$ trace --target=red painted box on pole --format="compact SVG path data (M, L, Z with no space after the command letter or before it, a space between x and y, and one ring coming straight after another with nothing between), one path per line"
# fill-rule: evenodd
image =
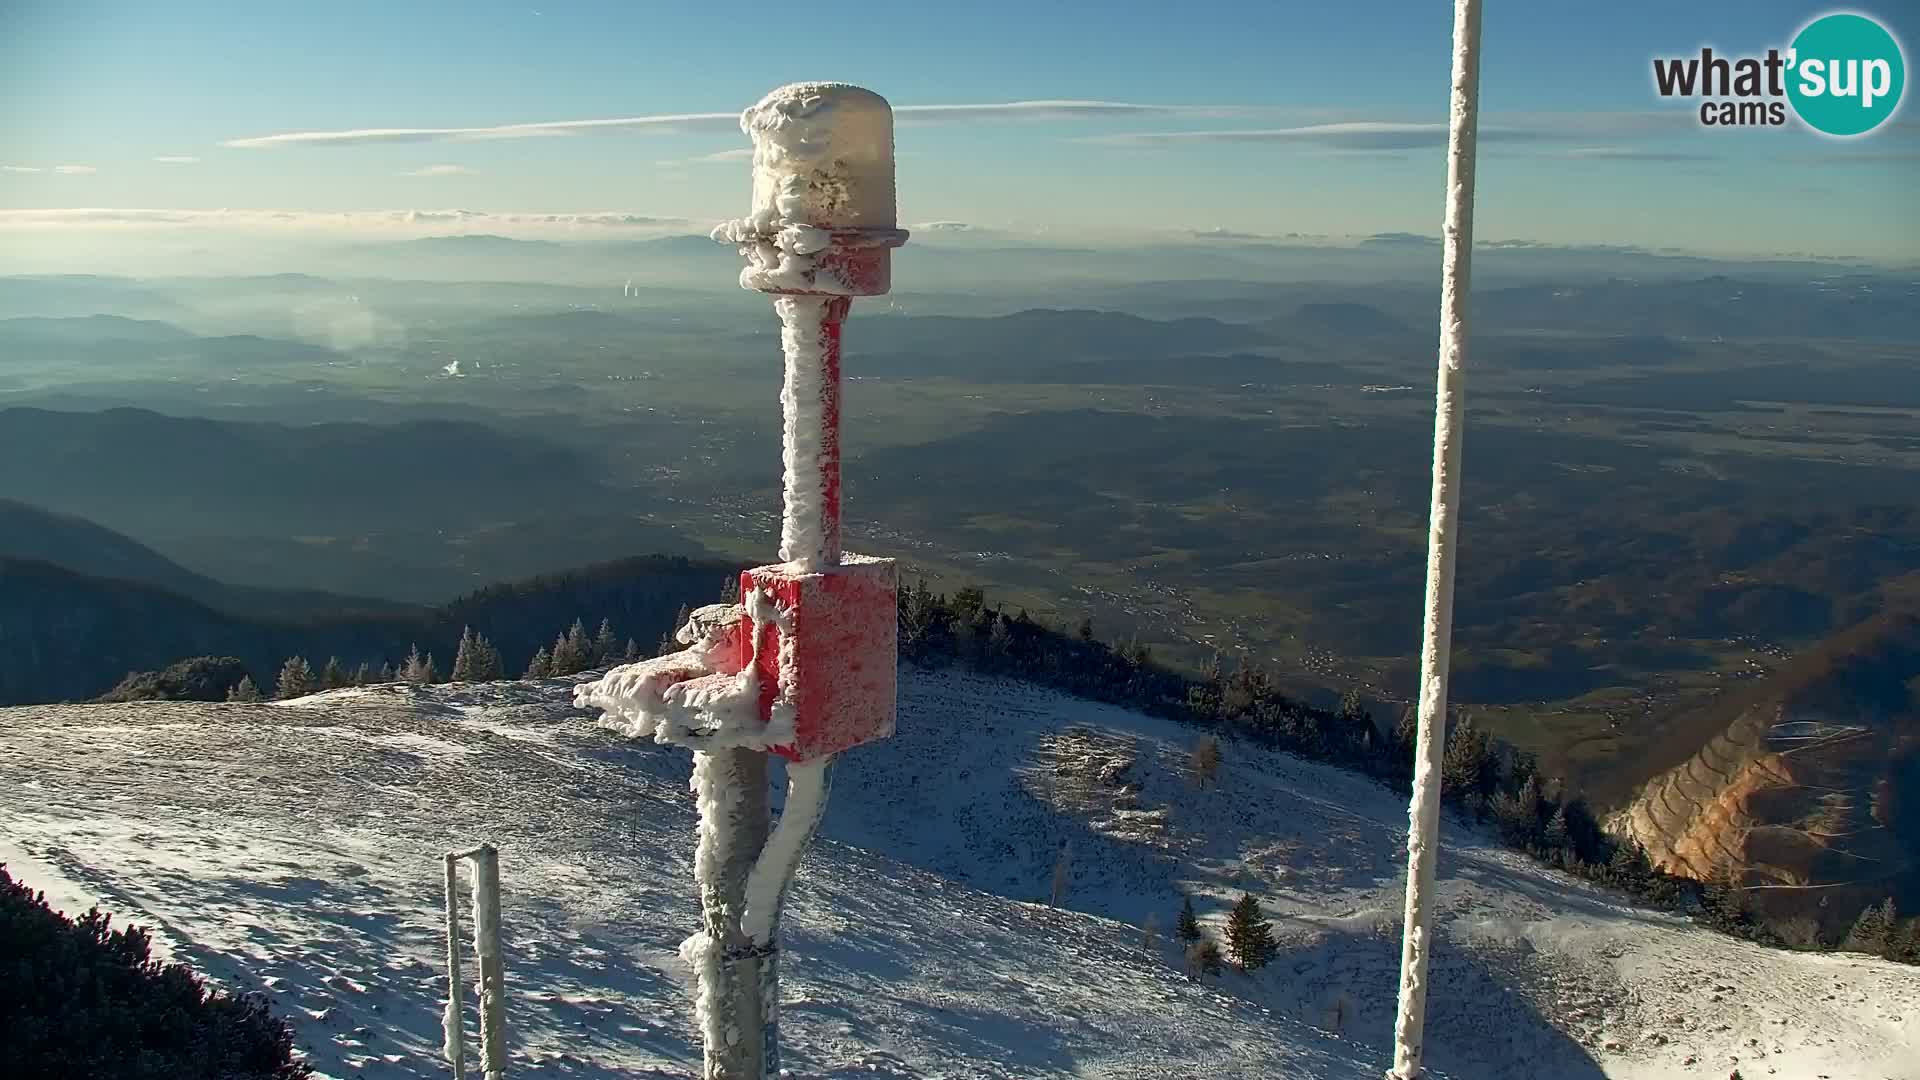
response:
M794 741L771 749L794 763L813 760L894 734L897 690L897 568L893 560L846 554L838 564L807 572L787 563L762 566L741 572L741 594L764 589L782 614L778 622L763 622L755 661L760 681L760 715L772 724L776 707L793 709ZM751 643L755 626L750 615L742 620L742 641Z

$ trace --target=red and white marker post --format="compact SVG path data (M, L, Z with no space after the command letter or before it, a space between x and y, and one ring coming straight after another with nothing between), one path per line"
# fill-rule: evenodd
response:
M890 251L908 238L896 225L891 107L878 94L842 83L800 83L776 89L741 117L754 149L753 211L714 230L715 240L736 244L749 261L740 284L775 296L784 352L782 561L742 572L740 604L702 607L678 633L684 651L616 669L576 690L576 703L605 710L607 723L627 733L696 749L693 785L701 810L696 869L705 927L681 946L698 982L696 1009L705 1039L705 1080L759 1080L778 1073L776 932L784 894L824 810L833 755L894 732L897 664L897 571L893 561L847 554L840 547L840 337L853 297L883 295L890 287ZM788 795L777 827L769 830L768 753L787 759Z

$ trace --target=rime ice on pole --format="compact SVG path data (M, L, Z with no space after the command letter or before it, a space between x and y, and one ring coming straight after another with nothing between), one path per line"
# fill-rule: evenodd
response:
M741 126L753 141L752 211L746 218L725 223L713 231L714 239L738 244L750 263L739 278L743 288L784 295L860 296L885 294L890 288L890 249L904 242L907 234L897 229L892 112L884 97L844 83L806 82L778 88L742 115Z
M894 734L897 657L897 569L891 560L844 555L840 535L840 344L852 297L884 294L890 288L890 251L908 238L896 225L891 109L881 96L848 84L816 82L782 86L743 114L740 125L753 142L753 201L750 215L715 228L714 240L737 245L748 262L739 284L773 295L782 327L783 509L779 563L743 572L738 606L713 605L695 612L678 637L689 649L619 668L576 690L576 704L604 709L606 723L631 735L696 749L693 783L702 814L695 872L708 927L684 942L682 953L697 975L696 1008L706 1046L707 1077L778 1073L776 937L782 898L824 810L830 762L839 751ZM767 836L764 751L788 758L789 797L777 829ZM744 875L742 858L757 848Z

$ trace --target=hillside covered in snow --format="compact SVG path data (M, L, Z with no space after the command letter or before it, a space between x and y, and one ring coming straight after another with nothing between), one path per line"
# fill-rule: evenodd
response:
M825 824L788 903L782 974L783 1061L795 1077L1272 1077L1374 1080L1387 1065L1397 961L1405 803L1365 777L1231 742L1215 783L1201 788L1189 776L1190 729L999 679L905 669L897 738L848 753L839 764ZM277 705L150 703L0 709L0 862L61 905L99 903L230 988L269 993L320 1072L344 1080L443 1076L438 1017L444 989L440 853L485 838L500 844L513 1076L690 1078L700 1058L678 945L699 921L690 872L695 820L685 752L621 740L570 706L570 681L338 690ZM1437 1075L1462 1080L1707 1077L1903 1080L1920 1079L1920 973L1875 959L1772 951L1632 907L1591 886L1543 869L1451 817L1445 824L1428 1059ZM1281 944L1268 969L1188 980L1169 932L1145 941L1149 921L1170 930L1184 891L1215 930L1243 890L1262 899ZM1060 905L1046 903L1063 846L1073 873Z

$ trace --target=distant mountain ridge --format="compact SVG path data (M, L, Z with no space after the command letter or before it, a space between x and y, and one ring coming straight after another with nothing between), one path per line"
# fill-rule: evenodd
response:
M58 512L80 515L122 532L151 537L175 533L190 519L214 534L237 524L248 531L270 518L282 534L335 534L347 520L359 531L373 531L432 512L453 523L490 519L503 490L525 509L569 505L599 490L579 452L555 444L470 421L428 419L386 424L343 422L304 425L175 417L132 407L85 413L11 407L0 411L0 495Z
M463 626L488 634L512 670L523 670L531 654L574 620L610 620L620 636L654 646L681 607L712 602L737 565L662 556L642 556L486 587L433 609L247 614L219 610L200 600L149 582L87 575L47 561L0 555L0 704L92 699L134 672L158 670L193 656L232 656L241 660L265 688L288 655L305 655L315 667L336 655L347 665L397 663L416 644L446 671Z
M53 512L16 500L0 498L0 557L50 563L90 577L128 581L164 589L213 608L235 614L287 618L323 613L368 612L398 613L421 611L417 606L313 590L287 590L231 585L187 569L136 540L77 516Z
M26 316L0 319L0 342L21 340L65 344L110 341L173 342L193 339L194 334L173 324L156 320L131 318L108 314L93 314L82 316Z

